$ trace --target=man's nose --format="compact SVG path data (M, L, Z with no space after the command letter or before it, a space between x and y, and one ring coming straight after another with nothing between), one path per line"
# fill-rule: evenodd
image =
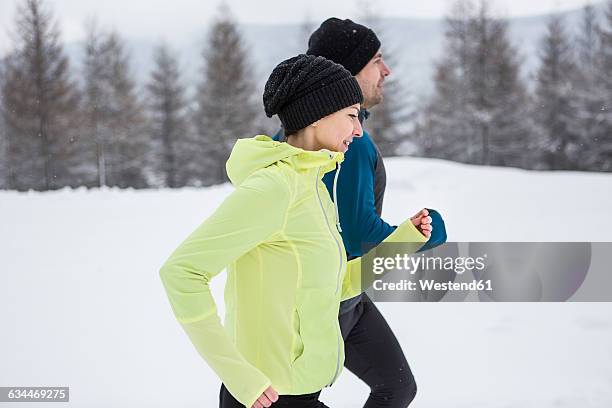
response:
M383 63L383 74L385 77L391 74L391 70L390 69L386 63Z

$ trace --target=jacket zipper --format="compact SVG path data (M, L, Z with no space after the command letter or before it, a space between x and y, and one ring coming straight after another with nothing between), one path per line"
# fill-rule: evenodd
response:
M338 241L332 231L328 220L327 215L324 210L320 197L318 184L321 166L318 168L315 187L317 197L329 231L337 245L339 252L340 265L336 281L337 281L336 294L337 294L339 286L339 278L342 270L343 262L342 253L342 249ZM328 387L332 385L335 381L339 371L340 359L340 337L338 331L338 325L336 325L337 337L337 359L336 370L332 379L330 383L324 387ZM336 203L333 204L336 206Z

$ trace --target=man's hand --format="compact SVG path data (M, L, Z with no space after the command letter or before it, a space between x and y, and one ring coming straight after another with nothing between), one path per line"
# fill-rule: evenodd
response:
M425 236L429 239L431 235L431 231L433 230L433 226L431 225L432 219L429 215L428 209L424 209L420 210L417 214L410 218L413 224Z
M278 400L278 393L271 386L266 389L258 399L254 403L251 408L260 408L269 407Z

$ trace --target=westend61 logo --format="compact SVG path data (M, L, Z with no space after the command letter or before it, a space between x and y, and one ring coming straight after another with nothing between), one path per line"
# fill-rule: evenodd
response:
M366 252L361 258L361 288L375 301L446 301L517 302L612 301L612 276L610 272L612 261L612 242L470 242L464 243L448 242L440 246L423 252L417 252L420 248L419 243L383 243Z

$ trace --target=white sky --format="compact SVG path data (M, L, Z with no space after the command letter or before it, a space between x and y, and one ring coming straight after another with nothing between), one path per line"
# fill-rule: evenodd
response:
M96 15L102 25L116 27L123 35L135 37L163 37L171 41L204 32L206 24L217 10L219 2L211 0L45 0L46 4L52 8L54 15L60 22L64 40L73 41L82 38L84 34L84 23L89 16ZM359 0L313 0L303 1L298 4L289 0L226 0L238 20L242 22L255 23L296 22L304 21L307 15L314 22L322 21L328 17L357 18L360 14ZM449 7L451 0L372 0L371 3L381 16L436 18L442 17ZM581 7L590 0L494 0L494 9L506 16L526 16ZM7 50L7 31L12 28L16 4L24 0L0 0L0 51Z

